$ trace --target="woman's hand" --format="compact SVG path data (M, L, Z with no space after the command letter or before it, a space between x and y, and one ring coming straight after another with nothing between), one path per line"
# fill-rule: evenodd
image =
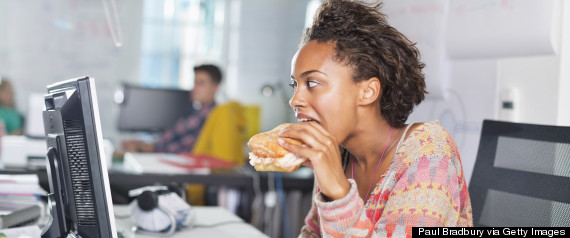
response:
M339 145L334 137L327 132L319 123L311 121L293 124L281 130L279 136L285 138L291 138L303 142L303 145L296 145L289 143L282 139L279 140L280 145L289 151L301 158L309 159L303 164L313 169L318 186L322 193L330 199L335 200L342 198L350 191L350 185L345 176L341 162L341 158L339 149Z
M138 152L138 144L141 143L142 143L142 141L136 140L126 140L121 143L121 146L125 152Z

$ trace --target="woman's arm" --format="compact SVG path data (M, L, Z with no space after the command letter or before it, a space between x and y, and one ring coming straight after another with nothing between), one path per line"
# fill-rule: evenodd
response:
M353 179L349 180L351 188L347 196L338 200L330 201L319 191L314 195L311 209L305 219L305 225L302 227L300 237L345 237L346 234L368 234L373 227L372 222L360 219L355 219L360 216L363 212L364 207L363 200L359 197L357 187ZM323 231L325 235L322 235Z
M321 236L317 210L316 207L314 199L315 195L318 191L318 186L315 179L312 194L313 194L312 198L312 203L311 208L308 213L305 219L305 223L303 227L301 229L301 233L299 234L299 238L319 237Z
M313 201L311 208L305 219L305 223L303 227L301 228L301 232L299 236L300 238L304 238L321 237L320 228L317 210L315 206L315 202Z
M402 175L392 191L379 191L376 206L372 209L365 209L362 200L359 196L353 180L348 180L352 183L351 190L345 198L329 202L323 199L320 193L316 195L314 207L311 211L317 210L318 224L327 237L350 237L354 236L373 237L396 237L411 236L411 228L421 226L470 226L462 205L462 184L458 179L456 167L447 159L442 159L432 175L429 165L429 159L422 158L420 162L411 166ZM381 201L387 199L385 203Z
M363 208L363 203L359 196L354 182L350 179L351 189L346 197L328 203L318 192L315 197L315 203L311 213L316 208L320 229L328 236L334 237L359 236L400 237L411 236L411 228L415 226L472 226L471 207L457 148L450 135L444 129L435 127L423 130L404 144L404 148L398 156L395 166L385 179L393 180L385 182L383 189L377 193L373 199L376 203L373 209L358 212ZM354 221L357 215L359 219L355 223L347 221Z

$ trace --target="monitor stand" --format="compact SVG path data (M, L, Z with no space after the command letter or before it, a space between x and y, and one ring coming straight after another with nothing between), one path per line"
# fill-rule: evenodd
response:
M48 146L47 157L49 163L47 167L48 177L51 192L48 196L48 210L50 219L44 228L42 232L43 233L42 238L57 238L64 237L68 230L65 220L64 207L64 194L62 189L66 186L63 183L64 179L61 171L63 171L63 165L61 160L58 156L57 149L55 148L61 149L59 136L48 135L47 142Z

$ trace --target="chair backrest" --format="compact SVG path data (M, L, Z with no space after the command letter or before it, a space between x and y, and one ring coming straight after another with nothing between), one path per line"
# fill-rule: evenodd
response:
M250 138L256 134L260 133L260 110L261 110L259 105L244 105L243 107L245 120L246 122L246 131L244 139L246 143Z
M474 226L515 227L548 227L552 226L561 227L570 227L570 127L525 124L484 120L476 161L468 189L470 194L473 212Z
M243 143L245 135L245 119L242 105L234 100L220 105L216 106L209 115L195 143L192 153L197 154L202 154L211 156L240 165L245 162L243 147Z

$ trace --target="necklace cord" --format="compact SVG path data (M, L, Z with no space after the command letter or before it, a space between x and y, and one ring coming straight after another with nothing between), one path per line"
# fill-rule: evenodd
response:
M393 128L393 125L390 130L389 136L386 144L379 161L375 170L373 178L370 184L365 198L364 202L365 204L367 200L373 183L374 183L375 178L379 168L379 166L388 147L390 140ZM353 181L354 179L354 158L352 158L351 161L351 165L352 169L351 174Z

